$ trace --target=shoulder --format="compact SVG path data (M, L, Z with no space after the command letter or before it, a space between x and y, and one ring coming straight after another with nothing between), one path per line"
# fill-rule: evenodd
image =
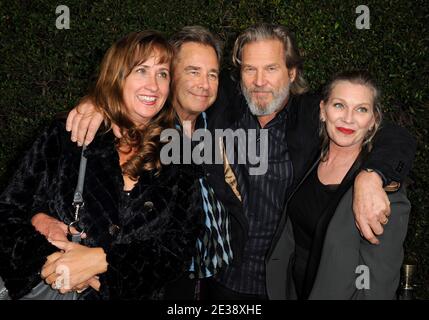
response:
M36 138L33 143L32 148L39 153L50 153L55 152L59 149L62 149L62 145L64 140L68 133L65 129L65 122L61 121L62 120L55 119L47 126L43 130Z
M300 108L297 110L301 111L305 111L318 110L321 99L320 95L316 94L317 93L306 92L306 93L298 95L292 95L291 98L292 99L291 104L291 108Z

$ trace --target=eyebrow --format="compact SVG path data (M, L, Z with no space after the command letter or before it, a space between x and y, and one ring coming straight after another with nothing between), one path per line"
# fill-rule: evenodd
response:
M201 70L201 67L194 66L190 65L190 66L185 67L185 71L194 70ZM210 69L209 72L212 72L219 73L219 70L217 69Z
M160 68L161 71L170 71L170 68L164 67Z
M278 67L281 65L278 63L271 63L273 64L264 65L263 68L274 67ZM242 67L245 68L245 67L256 68L255 66L248 64L242 64Z
M199 67L190 65L190 66L185 67L185 69L186 71L191 70L198 70L202 69Z
M335 97L330 98L333 100L338 100L346 104L347 104L347 101L341 98ZM355 106L359 106L366 105L371 106L371 103L369 102L363 102L358 104Z
M135 68L140 67L142 67L146 69L150 68L150 66L143 63L136 65ZM164 70L168 71L171 69L168 67L163 67L161 68L160 69L160 70Z

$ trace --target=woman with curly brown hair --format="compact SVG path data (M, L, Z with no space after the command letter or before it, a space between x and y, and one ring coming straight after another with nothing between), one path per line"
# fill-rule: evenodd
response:
M106 120L104 129L84 152L70 140L64 122L56 121L36 141L27 153L10 183L0 197L0 274L12 298L22 298L43 278L49 285L63 293L79 291L82 299L162 299L164 284L181 276L189 266L202 221L197 170L191 165L162 165L160 160L161 130L172 127L174 112L167 102L170 82L170 69L174 51L161 35L153 31L130 33L113 45L105 54L94 89L88 97L94 101ZM64 222L64 226L78 220L80 230L85 230L85 237L78 243L66 241L57 235L47 235L43 232L47 225L36 222L49 216L53 223ZM74 188L78 180L81 154L87 159L83 196L85 203L76 219L73 206ZM58 281L65 269L67 274L67 281ZM34 231L33 224L40 233Z

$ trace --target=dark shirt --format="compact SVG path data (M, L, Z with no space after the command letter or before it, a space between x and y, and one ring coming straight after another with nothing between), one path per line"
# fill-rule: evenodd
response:
M320 182L317 173L318 166L315 166L309 176L299 188L291 199L288 205L288 213L293 226L296 249L295 254L295 259L293 269L293 275L298 298L301 298L306 272L309 254L313 243L314 235L320 217L339 185L325 185Z
M249 222L248 240L245 244L241 268L233 266L227 267L217 279L230 289L243 293L265 295L265 256L271 244L272 239L280 218L285 198L287 188L291 185L293 176L292 164L290 159L286 141L286 128L287 106L272 120L263 128L268 130L268 169L266 173L261 175L250 175L249 170L252 165L248 163L241 165L236 163L231 165L237 177L240 192L242 197L245 214ZM246 108L243 117L234 124L233 129L241 128L247 129L254 129L258 132L261 128L257 118ZM238 152L245 152L243 145L238 145ZM264 139L257 139L258 148ZM255 136L259 137L259 133Z

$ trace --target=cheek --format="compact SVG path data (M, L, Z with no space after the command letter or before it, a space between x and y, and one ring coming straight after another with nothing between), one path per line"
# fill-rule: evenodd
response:
M163 84L160 85L160 91L161 91L163 96L165 97L163 98L167 98L169 94L170 88L168 81L167 83Z
M359 125L362 130L369 131L372 126L373 126L375 122L373 117L368 118L370 119L362 119L359 121Z
M246 89L247 87L247 89L251 87L251 81L252 83L251 76L247 75L242 75L242 84Z
M324 122L326 123L326 129L328 133L329 136L332 136L336 131L335 124L329 121Z
M217 81L213 82L210 86L210 90L212 95L216 97L217 96L218 88L218 82Z

